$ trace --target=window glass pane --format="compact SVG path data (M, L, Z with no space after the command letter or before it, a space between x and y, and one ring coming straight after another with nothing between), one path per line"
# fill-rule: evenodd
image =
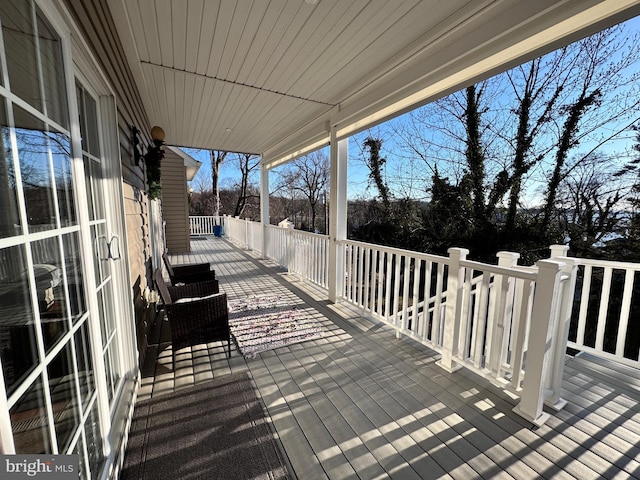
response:
M113 389L113 394L110 400L110 405L112 401L119 383L121 377L120 372L118 361L118 356L119 348L118 337L114 336L108 348L108 353L110 364L110 378L109 382Z
M85 115L84 99L83 90L80 84L76 82L76 99L78 107L80 124L81 141L82 151L88 151L87 145L87 141L85 137L86 126Z
M101 332L101 345L105 348L107 340L105 328L103 327L104 323L102 319L103 314L104 310L104 294L103 296L104 289L100 289L97 293L97 303L99 311L100 318Z
M88 152L97 157L100 157L100 150L98 129L97 122L97 113L96 102L85 90L84 95L84 103L86 119L86 127L87 131L82 134L87 137L88 148Z
M46 112L47 116L55 121L59 124L68 129L68 114L66 98L66 91L62 58L62 51L60 38L57 34L45 19L39 10L37 13L37 26L43 82L43 87L45 95Z
M76 224L77 220L75 208L71 164L71 147L70 138L64 134L53 132L49 132L49 137L51 148L58 201L59 209L59 216L62 227L70 226Z
M84 158L85 164L85 172L88 190L87 189L88 202L93 203L90 207L90 220L97 220L105 218L101 186L103 181L101 164L85 156Z
M115 387L113 366L111 360L111 346L104 352L104 361L106 377L108 399L110 405L113 399Z
M38 80L38 75L35 34L33 26L33 15L32 4L30 0L0 1L0 17L2 21L2 30L6 55L10 86L11 91L37 109L42 111L42 98Z
M101 312L101 327L105 333L104 337L108 339L115 330L115 326L114 321L115 313L114 309L115 305L113 296L111 282L104 287L102 291L104 300L103 305L104 307Z
M49 422L46 411L43 390L43 384L42 380L39 376L34 383L18 401L14 405L10 410L10 416L11 420L16 453L21 454L38 454L51 453L52 451L48 428Z
M5 100L0 96L0 124L2 128L2 142L0 142L0 238L4 238L21 234L20 221L18 207L14 167L10 144L10 130L8 126L5 107Z
M84 442L82 434L78 439L73 451L74 454L78 455L79 462L78 473L79 479L83 480L88 479L87 473L85 465L85 455Z
M42 122L18 107L15 107L16 133L20 167L27 213L27 220L31 231L37 232L55 228L55 213L49 155L51 142Z
M94 205L96 218L97 220L104 219L105 215L104 203L102 194L103 192L103 178L102 165L97 162L91 162L92 187L94 194Z
M33 242L31 246L34 265L33 270L36 286L38 303L42 327L42 331L45 348L48 352L69 328L68 315L63 278L58 236Z
M106 227L104 223L100 223L91 227L94 247L94 256L95 276L96 284L100 285L108 275L109 269L109 262L108 257L109 253L108 248L108 240L106 232Z
M64 259L66 270L71 310L71 315L74 322L80 319L85 314L87 310L84 291L84 285L83 274L81 266L81 250L79 246L79 234L76 232L62 236L64 255Z
M85 432L89 462L89 466L92 478L97 478L104 461L102 438L100 432L98 411L97 410L97 403L95 401L85 424Z
M80 414L78 406L78 400L75 385L75 377L72 352L68 343L51 362L48 367L49 385L53 411L55 428L59 451L64 452L68 449L73 434L80 424Z
M93 183L91 177L91 167L94 161L90 160L85 154L83 157L84 163L85 183L86 187L87 203L89 218L92 221L96 219L95 210L93 199L94 198L93 187Z
M0 352L5 382L9 396L18 384L34 367L38 356L37 351L33 313L29 290L28 278L25 258L24 245L0 249Z
M90 342L87 323L85 322L76 333L74 338L76 349L78 374L83 408L86 408L95 389L95 383Z

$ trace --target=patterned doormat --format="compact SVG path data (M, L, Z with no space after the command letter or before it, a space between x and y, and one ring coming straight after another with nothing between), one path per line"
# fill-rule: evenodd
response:
M262 352L301 342L319 338L324 335L324 330L321 324L310 315L316 312L310 308L302 308L298 306L292 306L284 297L277 295L253 295L244 298L229 301L229 322L231 331L241 353L246 357L252 358Z

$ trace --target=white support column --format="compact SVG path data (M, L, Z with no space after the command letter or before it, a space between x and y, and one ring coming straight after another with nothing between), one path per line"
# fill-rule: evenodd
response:
M558 293L560 286L560 276L565 265L559 261L551 260L542 260L536 263L538 270L538 277L536 282L534 299L529 336L523 386L520 403L512 410L516 413L537 426L543 425L550 415L542 410L545 397L546 378L550 368L550 364L554 342L553 320L558 308Z
M464 275L465 269L460 267L460 262L466 259L470 250L461 248L451 248L448 250L450 262L447 283L444 330L443 337L442 358L436 363L450 373L455 371L462 367L453 361L458 352L458 345L460 330L463 297L462 292L464 281Z
M344 278L342 269L344 253L338 242L346 239L347 193L348 138L337 142L335 126L331 130L330 153L330 183L329 226L328 291L329 300L334 303L338 300L338 293L343 291Z
M267 236L266 226L269 225L270 220L269 203L269 171L263 163L261 157L260 166L260 202L261 220L263 232L261 250L263 259L266 258L268 235Z

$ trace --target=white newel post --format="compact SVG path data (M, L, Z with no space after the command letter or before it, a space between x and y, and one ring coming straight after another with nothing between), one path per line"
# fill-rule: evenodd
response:
M537 262L538 274L535 289L527 353L523 386L520 403L512 410L535 425L540 426L550 417L548 413L543 412L543 406L545 394L546 377L549 371L555 335L554 326L554 317L557 311L561 276L564 263L554 260L541 260Z
M339 242L346 239L347 191L348 138L337 140L335 127L332 127L330 145L330 194L329 215L330 219L329 226L328 291L328 300L334 303L338 300L338 293L344 291L344 272L342 268L344 264L344 248Z
M261 258L265 260L268 243L267 226L270 222L269 201L269 173L267 168L263 162L264 158L261 158L260 167L260 205L262 229L263 232L261 250Z
M553 245L550 247L551 253L551 258L561 260L565 265L562 271L563 276L562 281L561 296L559 300L559 312L557 316L556 332L551 367L547 380L546 387L549 394L545 401L546 405L557 411L561 410L568 402L560 397L565 366L567 345L577 276L578 267L574 259L566 258L569 247L562 245Z
M568 249L569 251L569 246L555 244L557 245L551 245L550 248L550 258L553 259L560 258L564 259L562 261L567 257Z
M460 262L466 259L470 250L461 248L451 248L448 250L449 256L449 271L447 281L444 330L443 337L442 356L438 363L442 368L449 372L453 372L462 367L454 362L454 358L457 354L461 320L462 302L463 299L462 290L464 283L464 276L465 268L460 266Z

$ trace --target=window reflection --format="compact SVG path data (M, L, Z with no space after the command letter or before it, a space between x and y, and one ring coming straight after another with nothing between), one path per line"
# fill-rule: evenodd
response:
M18 384L35 366L37 357L37 349L35 335L34 316L32 308L25 257L24 245L0 249L0 353L2 361L3 372L8 395L12 393Z
M113 398L120 378L117 360L118 344L117 337L114 337L105 354L104 360L107 377L107 381L109 388L109 397L110 403Z
M10 86L13 92L38 110L42 110L42 103L41 92L39 87L36 48L36 38L32 20L32 4L30 0L0 1L0 18L2 18L2 29Z
M41 321L44 344L47 351L56 343L69 328L68 319L68 312L63 281L62 264L60 256L58 236L31 243L31 247L34 265L33 270L35 279L38 303Z
M15 129L22 182L27 213L27 221L32 231L41 231L56 228L56 216L54 203L49 153L52 143L43 123L19 107L14 107L16 125ZM63 148L59 144L55 148Z
M73 453L77 455L79 460L78 473L78 477L83 480L88 479L85 464L85 454L84 441L82 436L80 436L75 446Z
M76 348L77 364L80 387L81 396L83 408L87 406L95 389L95 383L88 329L86 321L76 333L74 339Z
M43 393L43 384L42 380L39 376L34 383L18 401L14 405L10 410L10 416L11 420L16 453L21 454L35 454L52 453L51 444L48 431L49 425Z
M76 216L71 167L71 146L69 137L67 135L55 132L48 132L49 141L53 163L55 179L59 210L59 216L62 227L74 225L77 221Z
M7 120L4 99L0 99L0 124L2 128L2 140L0 143L0 238L10 237L20 234L21 232L16 189L15 174L10 144L9 129L7 125Z
M83 96L82 109L80 113L83 120L81 124L83 128L83 136L87 136L87 142L83 145L83 149L88 152L97 157L100 157L100 150L97 120L97 106L95 100L84 90L82 90Z
M81 265L81 251L79 245L79 234L77 232L62 236L64 255L64 260L67 277L71 312L71 316L74 322L80 319L87 312L84 290L84 283Z
M72 434L80 423L80 416L74 378L73 359L71 349L68 343L51 362L47 369L49 381L49 386L51 397L55 429L59 450L63 452L66 451L70 444Z
M0 18L2 18L2 29L11 91L27 102L39 111L45 113L63 127L68 128L68 115L60 38L37 8L35 9L37 21L35 29L32 21L33 15L33 6L30 0L0 1ZM42 90L39 80L42 76Z
M107 236L106 227L105 223L99 223L91 227L91 233L94 240L94 256L95 278L96 284L99 285L106 279L109 273L109 251L108 244L109 240Z
M37 13L37 25L40 57L43 80L43 88L45 97L46 115L60 125L68 129L68 114L66 102L66 92L62 56L62 52L60 38L49 24L44 18L39 10Z
M97 406L97 402L94 402L89 415L85 423L85 434L89 460L89 468L92 475L96 477L100 471L105 459L103 453L101 432L100 434L99 418Z

